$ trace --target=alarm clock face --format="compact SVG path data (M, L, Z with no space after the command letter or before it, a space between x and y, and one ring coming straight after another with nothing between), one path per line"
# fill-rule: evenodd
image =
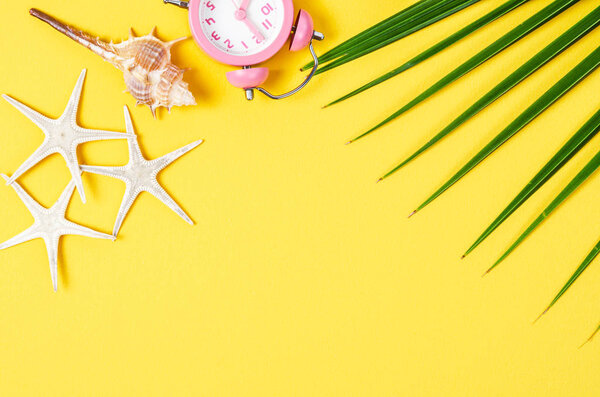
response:
M190 3L190 23L194 37L200 46L212 57L221 62L238 66L247 66L257 64L273 56L285 43L290 34L293 21L293 5L291 0L195 0Z

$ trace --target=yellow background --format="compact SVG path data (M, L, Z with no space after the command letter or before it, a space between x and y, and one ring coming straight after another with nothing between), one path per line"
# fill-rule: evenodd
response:
M145 156L152 159L202 137L206 142L162 172L160 181L197 223L192 228L149 194L137 199L116 242L68 236L60 243L59 292L53 293L43 241L37 240L0 252L0 395L5 396L512 396L591 396L599 393L600 340L577 349L600 321L600 263L595 263L547 316L533 326L533 321L600 237L599 176L592 178L492 275L482 280L481 273L596 152L598 136L464 262L458 257L551 155L598 109L600 76L598 70L411 221L405 216L519 113L600 43L597 29L394 177L377 185L375 180L528 58L600 3L585 0L365 141L344 147L344 142L398 108L444 74L550 2L534 0L405 74L344 104L322 111L319 106L406 60L500 4L500 0L487 0L381 51L323 76L294 98L277 103L260 97L250 104L224 78L230 68L208 59L190 39L173 50L175 63L193 68L187 76L199 105L160 113L155 121L146 107L134 107L117 69L27 14L32 5L105 39L125 39L130 25L141 35L157 25L159 38L169 40L189 34L186 12L156 0L102 1L39 0L32 2L2 0L0 7L0 90L52 117L60 116L82 67L89 68L78 119L84 127L123 130L122 105L129 105ZM413 1L296 1L310 12L328 40L316 45L319 53ZM74 195L67 217L104 232L110 232L125 186L119 181L104 177L84 175L88 205ZM0 171L11 174L41 142L43 134L28 120L3 100L0 104ZM51 206L70 178L62 158L54 155L19 180L43 205ZM0 240L8 239L31 224L31 216L10 187L0 187ZM273 69L268 87L280 92L302 79L296 68L308 61L307 53L291 54L284 50L267 64ZM84 164L115 165L128 161L125 142L102 142L83 145L79 158Z

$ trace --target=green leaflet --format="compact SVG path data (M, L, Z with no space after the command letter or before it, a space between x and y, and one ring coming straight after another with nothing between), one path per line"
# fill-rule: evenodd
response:
M420 155L457 128L484 109L507 92L564 51L600 24L600 7L598 7L551 43L506 78L482 97L475 103L443 129L419 149L383 176L384 180Z
M373 52L397 41L447 17L454 14L471 5L481 0L454 0L449 2L426 18L422 18L416 19L405 27L401 32L386 39L379 37L375 37L366 41L355 47L350 52L327 64L318 68L316 74L320 74L327 71L335 68Z
M415 66L442 51L472 33L485 26L530 0L511 0L506 2L497 8L443 40L416 56L399 67L391 71L332 102L325 106L326 107L336 104L350 98L371 88Z
M470 0L451 0L451 4L446 4L441 1L434 2L427 4L411 13L410 17L386 28L380 31L374 32L355 43L350 47L345 49L334 51L334 55L324 56L318 59L326 58L324 62L328 62L354 52L369 48L381 42L402 34L415 26L438 16L447 10L448 6L451 7L458 3L463 3ZM322 62L320 68L324 66Z
M596 335L597 334L600 332L600 326L598 326L598 327L594 333L590 336L586 342L587 343L591 341Z
M390 28L397 27L411 20L422 11L430 9L431 7L441 3L440 0L421 0L416 3L388 18L372 26L321 55L319 58L320 63L322 63L343 55L350 49L358 43L362 42L365 38L369 38L381 33ZM301 70L306 70L313 67L314 62L310 62L304 66Z
M488 60L544 24L579 1L580 0L556 0L525 21L477 54L455 69L393 114L372 128L350 141L352 142L364 137L396 118L458 79Z
M462 168L414 211L413 214L422 209L465 175L478 164L519 131L586 77L600 65L600 46L569 72L529 107L524 111L477 154Z
M567 199L569 195L575 191L584 181L588 179L591 175L600 165L600 152L598 152L563 190L559 194L531 224L508 249L490 268L488 272L495 268L497 266L513 251L523 242L525 238L555 210L561 203Z
M592 138L600 131L600 110L598 110L560 149L549 161L518 194L492 223L478 238L466 252L463 256L464 257L474 250L483 241L547 181L583 147Z
M542 315L548 312L553 305L560 299L579 277L587 268L596 257L600 251L600 240L590 252L575 272L554 298L542 314Z

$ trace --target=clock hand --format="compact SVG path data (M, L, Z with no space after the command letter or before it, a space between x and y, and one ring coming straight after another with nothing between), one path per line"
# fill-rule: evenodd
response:
M264 37L260 32L256 26L249 20L249 19L245 18L241 21L244 22L251 32L251 33L255 35L256 38L260 41L264 41L265 38Z
M236 1L232 0L237 9L234 15L237 20L244 22L252 34L254 34L258 41L264 41L264 36L260 32L254 23L253 23L247 18L246 9L248 5L251 0L242 0L242 1L238 8Z
M250 2L250 0L242 0L241 5L240 3L239 9L244 10L246 10Z
M242 0L242 1L238 7L238 5L236 0L232 0L233 3L236 9L236 10L240 11L239 10L245 11L247 8L249 4L250 0Z

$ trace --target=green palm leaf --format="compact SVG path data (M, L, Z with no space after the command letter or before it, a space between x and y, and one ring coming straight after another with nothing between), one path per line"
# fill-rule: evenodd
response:
M474 250L483 241L513 213L565 164L592 138L600 131L600 110L598 110L565 144L535 176L528 183L501 213L483 233L478 238L466 252L463 256L464 257Z
M388 123L415 106L436 93L440 90L488 60L544 24L579 1L580 0L556 0L509 32L451 72L386 119L367 131L350 141L352 142L362 138Z
M485 26L530 0L511 0L506 2L497 8L443 40L416 56L399 67L393 70L349 93L332 102L325 106L326 107L336 104L352 97L388 80L389 79L400 74L424 61L442 51L472 33Z
M540 316L540 317L549 311L551 307L555 305L556 303L566 292L587 268L596 257L600 251L600 241L599 241L577 269L575 272L554 298L545 310Z
M412 19L421 12L439 4L440 0L421 0L416 3L388 18L370 27L319 56L319 62L324 63L345 54L348 50L367 39L380 34L394 27L398 28ZM310 62L304 66L301 70L306 70L314 67L314 62Z
M600 24L600 7L598 7L529 60L492 89L437 134L414 153L404 160L380 179L385 179L406 165L471 118L477 114L543 66L552 60Z
M321 67L326 63L353 52L358 48L372 46L382 41L403 33L422 23L432 20L447 11L447 5L453 6L471 2L471 0L452 0L451 2L444 0L422 0L394 15L374 25L319 56L319 60ZM315 65L312 61L301 68L302 71L310 69Z
M388 26L381 30L376 31L356 42L349 47L344 49L343 46L336 51L332 50L333 55L331 54L320 57L319 60L325 59L325 62L329 62L353 52L363 49L369 48L383 41L394 37L398 35L406 34L408 30L419 24L430 20L437 17L446 11L448 4L438 1L426 4L410 13L408 17L392 25ZM470 0L452 0L451 7L458 3L463 3ZM320 61L321 69L324 65Z
M524 241L527 236L537 228L546 218L550 216L555 209L561 204L585 181L589 178L600 165L600 150L573 179L545 209L518 238L509 248L488 270L488 273L497 266ZM597 253L593 251L588 257L590 262ZM572 284L572 282L567 287Z
M478 153L472 159L416 209L411 215L417 212L429 204L466 174L505 142L526 126L540 114L586 77L600 65L600 46L569 72L522 113Z
M346 54L319 68L315 74L319 74L335 68L382 48L435 23L464 9L480 1L480 0L456 0L449 1L429 16L425 18L419 18L406 25L399 33L395 34L388 38L378 37L374 37L354 47Z
M598 328L596 330L588 339L584 344L590 342L596 335L597 334L600 332L600 326L598 326Z

